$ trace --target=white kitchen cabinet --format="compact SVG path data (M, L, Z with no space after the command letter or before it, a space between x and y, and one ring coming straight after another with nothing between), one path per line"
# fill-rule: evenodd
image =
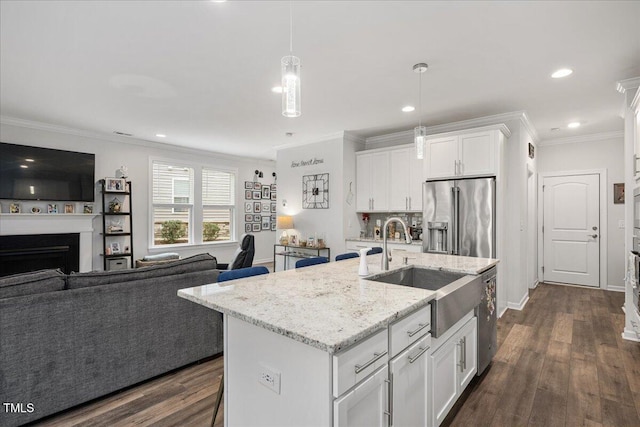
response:
M426 142L426 179L463 177L468 176L489 175L497 173L497 150L499 139L499 130L489 130L485 131L470 132L430 138Z
M388 369L386 365L378 369L371 377L362 382L353 389L334 401L334 427L387 427L389 414L388 409Z
M429 363L430 359L428 354L431 338L428 334L419 340L392 360L389 365L391 389L390 423L391 427L412 427L417 426L426 427L430 420L429 403Z
M389 209L392 211L422 211L422 184L424 180L424 164L422 159L416 159L415 150L412 146L407 148L397 149L390 151L390 168Z
M431 410L431 422L434 427L439 426L445 418L450 410L477 372L477 317L470 317L463 326L455 325L451 328L457 331L443 342L430 356L430 374L432 379L430 392L432 409Z
M384 151L380 152L356 154L356 211L363 212L388 211L389 207L389 152Z

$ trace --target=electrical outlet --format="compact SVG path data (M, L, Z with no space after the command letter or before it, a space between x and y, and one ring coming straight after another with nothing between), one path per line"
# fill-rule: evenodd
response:
M278 372L259 363L259 375L258 379L259 383L263 385L277 394L280 394L280 390L281 374Z
M620 229L624 229L625 227L625 221L623 220L619 220L618 224L618 228Z

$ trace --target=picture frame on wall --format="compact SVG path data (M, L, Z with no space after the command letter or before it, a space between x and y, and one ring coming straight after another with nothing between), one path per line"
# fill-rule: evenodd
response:
M271 192L271 197L269 198L273 201L276 201L277 199L277 193L274 191Z
M270 230L270 222L271 224L270 217L268 216L264 216L263 215L261 225L262 223L262 230Z
M256 190L261 190L262 186L263 185L259 182L254 182L253 185L253 189Z
M57 214L58 212L57 204L48 204L47 207L47 213L52 214Z
M252 222L253 220L253 214L245 214L245 222Z
M277 186L274 182L274 184L271 184L270 187L271 192L275 192L277 188Z
M73 214L75 211L75 206L72 204L65 204L64 207L64 213L67 214Z
M245 199L248 200L252 200L253 196L253 190L245 190Z
M270 186L266 185L265 185L263 186L262 187L262 199L270 199L271 191Z
M250 223L246 223L245 226L245 233L251 233L252 231L252 224Z
M616 204L624 204L625 202L625 184L623 183L614 183L613 186L613 192L614 198L613 203Z
M245 202L245 207L244 212L247 213L252 213L253 211L253 206L252 202Z
M260 200L262 199L262 195L261 191L257 190L253 190L252 195L252 199L255 200Z
M244 189L247 190L252 190L253 188L253 182L249 181L244 181Z
M19 203L11 203L10 206L10 213L13 214L17 214L21 212L21 207Z
M254 214L252 220L252 222L261 222L261 215L259 214Z
M105 187L106 191L113 192L127 192L126 181L124 178L111 178L107 177L109 178L105 178Z
M275 231L277 230L276 227L277 226L276 222L273 222L272 220L271 225L271 231Z
M261 213L262 209L262 203L260 202L253 202L253 212L256 213Z
M257 232L261 231L261 224L259 223L253 223L252 226L252 230L253 232Z
M83 213L88 214L92 214L93 212L93 204L89 203L85 203L83 207Z
M269 213L270 211L270 203L262 203L262 213Z
M270 212L272 213L276 213L277 207L276 203L272 202L270 205Z

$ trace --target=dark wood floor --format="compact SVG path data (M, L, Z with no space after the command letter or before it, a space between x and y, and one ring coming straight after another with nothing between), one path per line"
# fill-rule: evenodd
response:
M625 294L597 290L542 284L532 292L530 300L523 311L508 310L498 323L499 350L487 374L473 383L466 399L450 422L450 426L585 426L640 427L640 344L622 340L620 336L624 323L624 315L621 310ZM222 357L163 376L123 392L74 409L37 424L41 426L187 426L202 427L210 425L215 397L222 373ZM223 412L221 408L215 426L223 426Z

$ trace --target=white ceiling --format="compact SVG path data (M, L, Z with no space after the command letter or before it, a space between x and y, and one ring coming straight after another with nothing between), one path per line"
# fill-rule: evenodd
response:
M423 123L428 126L525 109L542 139L556 138L622 130L622 95L615 91L615 82L640 76L640 1L568 2L294 1L294 54L302 60L302 117L283 118L280 97L270 91L280 80L280 59L289 52L289 1L230 1L223 3L200 1L0 1L0 115L102 133L125 132L142 139L244 156L274 158L276 146L315 141L344 130L367 137L416 127L419 112L401 113L403 105L418 105L418 75L412 72L413 64L426 61L430 67L423 77ZM560 80L550 79L550 73L560 67L573 67L574 75ZM578 120L585 124L576 130L566 129L566 123Z

